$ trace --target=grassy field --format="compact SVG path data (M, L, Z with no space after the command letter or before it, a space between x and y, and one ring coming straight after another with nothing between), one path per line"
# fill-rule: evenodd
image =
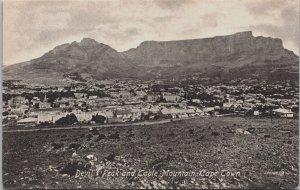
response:
M72 188L160 188L205 188L262 188L266 189L283 188L287 189L296 188L298 183L298 120L254 118L224 117L217 118L213 117L171 122L171 123L142 126L123 126L104 128L99 128L93 131L86 129L59 130L26 132L3 133L3 182L5 188ZM84 176L78 177L75 172L80 171L89 171L98 170L100 175L91 177ZM182 175L162 175L168 170L172 172L195 172L196 176ZM106 176L120 170L117 176ZM92 155L97 158L86 158L87 155ZM149 171L148 176L139 176L148 174L142 171ZM128 172L122 177L122 171ZM157 171L157 175L150 175Z

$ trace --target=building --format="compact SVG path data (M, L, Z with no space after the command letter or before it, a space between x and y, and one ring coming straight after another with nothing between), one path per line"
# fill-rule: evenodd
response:
M167 102L178 102L180 100L180 96L168 93L163 93L163 99Z
M126 109L124 110L117 110L115 113L115 117L120 118L122 118L124 120L130 120L132 117L132 113L130 109Z
M49 109L38 109L37 111L38 115L38 119L37 121L38 125L40 123L56 123L54 122L61 118L65 116L65 114L63 114L62 109L58 108L51 108Z
M38 118L28 117L30 118L25 118L18 121L17 122L17 126L35 126L37 122Z
M272 111L274 115L285 118L292 118L294 117L294 113L290 110L285 109L281 108L277 108L279 109L276 109Z
M155 94L149 94L145 96L145 101L148 102L155 102L159 100L160 98L160 96Z
M8 103L8 106L14 108L18 108L22 107L28 103L28 100L21 96L17 96L12 98L11 99Z

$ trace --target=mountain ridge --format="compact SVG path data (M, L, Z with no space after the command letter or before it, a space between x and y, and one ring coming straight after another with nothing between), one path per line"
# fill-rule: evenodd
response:
M299 65L298 62L299 57L293 52L284 48L282 40L278 38L264 37L260 36L254 37L251 31L246 31L224 36L217 36L210 38L166 41L144 41L136 47L123 52L119 52L107 45L90 38L84 38L79 42L66 43L55 47L38 58L10 66L4 67L4 79L9 78L14 78L32 82L37 81L46 81L64 80L64 74L77 72L83 75L99 80L113 78L181 78L190 75L190 76L217 77L224 78L231 72L242 71L246 68L252 68L251 73L246 73L245 77L252 77L258 75L263 75L271 73L279 69L287 71L296 71Z

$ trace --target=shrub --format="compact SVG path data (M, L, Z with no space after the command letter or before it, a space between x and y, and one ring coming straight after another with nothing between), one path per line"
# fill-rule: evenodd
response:
M105 158L105 159L111 162L115 161L115 154L114 153L110 153L112 154L108 154L110 155Z
M76 118L75 114L70 114L66 115L66 117L63 117L59 119L55 122L55 124L60 125L71 125L77 122L78 122L77 117Z
M194 134L194 129L189 129L189 133L192 134Z
M101 115L96 114L98 115L93 115L91 121L95 121L94 122L103 124L105 121L106 119L107 118Z
M52 143L51 146L53 146L53 150L55 150L63 147L64 145L64 143Z
M73 148L77 150L81 145L77 143L72 143L69 145L69 149L72 149Z
M212 132L211 135L214 136L219 136L221 134L217 132Z
M98 135L98 136L96 140L96 142L100 141L101 140L106 138L107 137L103 134L102 134Z
M120 139L120 137L117 131L116 133L115 133L111 135L110 134L110 139Z

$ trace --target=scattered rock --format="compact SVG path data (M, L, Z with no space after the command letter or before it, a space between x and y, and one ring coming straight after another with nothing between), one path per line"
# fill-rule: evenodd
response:
M72 158L78 158L79 157L77 153L76 154L76 150L72 155Z
M88 154L85 158L86 160L91 161L97 161L97 157L95 155L91 154L89 156Z
M167 184L168 186L168 182L164 180L161 180L160 183L166 186Z
M234 130L230 129L228 129L227 132L230 133L234 134L236 132Z
M244 130L243 132L243 129L239 128L235 130L235 133L238 134L243 134Z
M298 173L298 169L292 166L291 166L290 170L293 172Z
M251 133L254 133L255 132L255 128L251 128L253 127L247 129L247 131Z
M190 181L193 185L195 182L195 178L191 178Z

